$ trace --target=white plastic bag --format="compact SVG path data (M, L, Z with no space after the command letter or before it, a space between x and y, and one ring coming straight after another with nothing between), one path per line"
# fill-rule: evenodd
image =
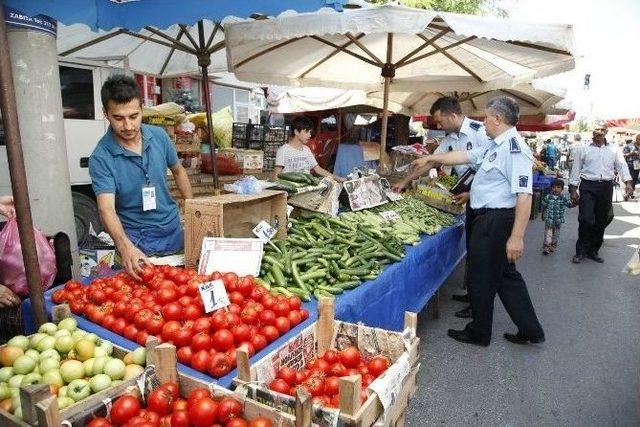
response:
M632 256L626 265L624 271L628 274L633 276L640 275L640 249L634 251Z

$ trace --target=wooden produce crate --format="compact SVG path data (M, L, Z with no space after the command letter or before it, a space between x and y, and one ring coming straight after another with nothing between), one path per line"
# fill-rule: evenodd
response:
M118 396L136 387L139 377L127 380L118 385L94 394L61 410L58 408L57 397L51 394L49 386L45 384L38 384L21 387L20 394L23 420L0 408L0 426L7 427L28 427L32 426L47 427L60 427L63 420L76 419L81 418L90 408L102 405L104 400L112 396ZM64 318L72 316L67 304L61 304L53 308L53 319L56 324ZM122 359L129 351L111 342L113 346L112 357ZM147 366L159 356L147 352ZM98 344L104 340L98 338ZM73 426L82 425L74 422ZM0 349L6 346L2 345Z
M286 238L287 212L286 207L287 199L286 192L269 190L265 190L261 193L254 195L227 194L216 196L185 200L185 262L187 267L196 267L199 260L202 242L204 237L254 238L253 229L262 219L278 229L276 238Z
M254 150L234 148L223 148L217 150L216 153L233 157L236 163L241 170L243 174L253 174L262 172L264 161L264 154L262 150Z
M293 413L301 399L295 400L291 397L275 392L257 384L268 384L275 378L277 370L284 366L300 369L306 365L309 361L329 348L341 349L354 344L365 355L385 354L393 363L386 372L375 380L373 384L388 386L385 400L387 404L386 410L379 395L374 390L363 404L360 400L361 380L360 375L340 378L339 409L328 408L313 404L312 412L313 422L319 425L335 425L347 427L368 427L380 422L384 425L401 425L409 399L415 391L416 376L419 368L419 340L416 336L417 314L408 312L405 315L405 330L401 333L333 320L333 298L322 298L318 301L319 313L318 321L252 366L249 365L248 354L242 348L237 351L238 377L234 382L237 388L247 390L249 395L268 405L283 409Z
M418 185L416 189L413 190L409 193L414 197L439 210L456 215L464 213L465 209L464 205L453 204L451 193L436 186Z

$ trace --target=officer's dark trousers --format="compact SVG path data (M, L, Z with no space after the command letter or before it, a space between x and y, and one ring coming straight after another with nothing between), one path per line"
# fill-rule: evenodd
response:
M467 202L466 208L465 219L465 240L467 255L465 258L465 271L463 284L465 288L469 288L469 280L468 276L469 272L469 257L468 257L471 232L471 228L474 215L473 211L470 207L470 202Z
M491 340L494 300L497 293L512 320L516 325L520 334L532 338L544 337L544 333L535 313L525 282L513 263L508 262L506 256L506 244L511 232L515 217L515 209L480 209L474 211L469 248L469 291L474 319L466 327L472 335L487 343Z
M612 221L612 199L613 185L612 181L591 181L582 179L579 188L580 195L579 204L579 214L578 218L579 224L578 235L578 239L576 243L576 254L583 255L593 255L597 254L603 242L604 233L606 226Z

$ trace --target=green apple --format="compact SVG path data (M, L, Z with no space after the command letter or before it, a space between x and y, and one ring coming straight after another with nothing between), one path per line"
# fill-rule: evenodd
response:
M119 385L123 383L125 381L121 380L112 380L112 384L111 382L112 387L118 386Z
M74 348L67 353L66 358L69 359L77 359L77 353L75 349L76 348Z
M94 357L99 357L108 356L107 351L105 348L98 346L99 347L95 347L94 353Z
M113 345L111 342L107 341L102 341L99 347L104 349L106 351L106 355L109 356L111 356L113 352Z
M97 393L110 387L112 382L111 378L105 374L98 374L91 378L89 382L91 389L93 393Z
M11 396L10 391L10 389L7 383L5 382L0 382L0 400L3 400L10 397Z
M146 364L146 349L143 347L139 347L133 351L132 354L132 359L133 363L141 366L145 366Z
M68 360L61 364L60 372L65 383L69 383L77 379L83 378L85 373L83 363L77 360Z
M67 394L68 388L67 386L63 386L59 388L58 393L58 397L68 397Z
M67 330L63 329L59 329L54 335L54 337L59 338L57 337L66 336L71 336L71 333Z
M75 347L76 352L76 356L79 361L84 361L90 358L94 357L95 343L87 339L84 338L76 342Z
M30 339L25 336L21 335L17 335L10 339L7 343L7 345L14 346L21 348L26 351L29 347L30 341L28 340Z
M67 395L76 402L86 398L91 394L91 388L88 381L81 379L77 379L70 382L68 386Z
M42 333L53 336L58 329L56 325L53 323L49 322L47 323L43 323L38 330L39 333Z
M144 368L142 366L134 364L130 364L132 365L127 365L125 368L125 373L123 378L125 381L130 379L135 378L142 374L144 372Z
M65 396L58 396L57 400L59 409L64 409L74 404L75 402L74 400L69 397Z
M15 413L16 409L21 407L21 401L19 393L18 395L12 397L11 411Z
M38 362L40 353L37 350L33 349L28 349L24 354L24 355L29 357ZM50 336L49 338L51 338Z
M18 375L15 375L10 379L8 383L11 389L12 388L18 389L20 386L22 379L25 376L21 374Z
M60 372L58 369L54 369L56 370L51 370L46 372L42 377L42 383L52 385L57 385L61 387L64 385L64 381Z
M106 356L99 356L101 357L96 357L93 366L93 375L96 375L101 374L104 372L104 368L110 357Z
M13 414L16 417L20 419L24 418L23 417L22 409L20 405L19 407L17 407Z
M125 365L123 361L119 359L113 358L108 360L104 367L103 372L109 376L113 380L119 380L124 378L125 370Z
M9 390L11 399L12 398L16 397L14 396L19 396L20 392L20 389L17 387L11 387L10 385Z
M53 359L44 359L40 361L39 365L40 373L44 374L51 370L55 369L58 370L60 366L60 361L52 358Z
M42 380L42 376L40 374L31 372L33 373L28 374L24 376L21 382L21 387L23 386L35 384L39 384Z
M11 367L2 367L4 368L0 368L0 381L3 382L8 382L9 380L13 375L13 368Z
M26 355L23 355L18 357L15 361L13 366L14 374L26 374L31 373L34 369L36 365L36 361L32 358Z
M66 330L72 333L77 330L77 322L75 318L71 317L61 320L58 324L58 329Z
M39 360L41 361L47 359L54 359L60 361L61 357L58 351L54 349L51 349L47 350L43 351L45 352L40 353Z
M95 358L91 358L83 362L83 365L86 377L91 377L93 374L93 367L95 360Z
M99 337L94 333L89 333L82 338L88 340L96 344L97 344L99 339Z
M35 348L36 344L43 338L48 335L41 333L37 333L33 335L32 335L30 339L30 346L31 348Z
M61 336L55 339L55 349L59 352L64 353L68 353L73 349L75 344L75 340L70 336Z
M41 372L36 360L36 365L33 371L31 372L34 373L41 374Z
M88 334L86 331L77 329L73 333L72 331L72 336L76 341L83 338Z
M55 347L56 339L56 337L52 336L49 336L45 337L37 343L35 348L40 352L43 352L47 350L52 349Z

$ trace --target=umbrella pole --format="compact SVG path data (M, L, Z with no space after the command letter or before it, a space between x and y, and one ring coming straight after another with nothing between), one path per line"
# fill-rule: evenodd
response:
M395 66L392 62L393 44L393 34L389 33L387 35L387 41L386 62L383 67L381 74L384 78L383 97L383 109L381 125L380 158L380 170L383 174L387 174L391 172L390 169L389 159L386 150L387 135L388 113L389 87L392 79L395 75Z
M12 190L15 206L22 253L34 318L37 326L47 322L40 272L31 213L27 182L24 164L13 80L12 74L8 40L3 8L0 8L0 51L5 52L0 58L0 109L4 123L5 139Z
M204 38L204 27L203 22L201 19L198 23L199 40L200 48L198 50L198 63L201 68L202 84L202 88L205 101L206 119L209 136L209 140L211 148L213 180L214 194L218 195L220 191L218 181L216 158L216 150L213 135L212 114L212 110L209 86L208 73L208 67L211 62L210 55L206 51L206 46Z

